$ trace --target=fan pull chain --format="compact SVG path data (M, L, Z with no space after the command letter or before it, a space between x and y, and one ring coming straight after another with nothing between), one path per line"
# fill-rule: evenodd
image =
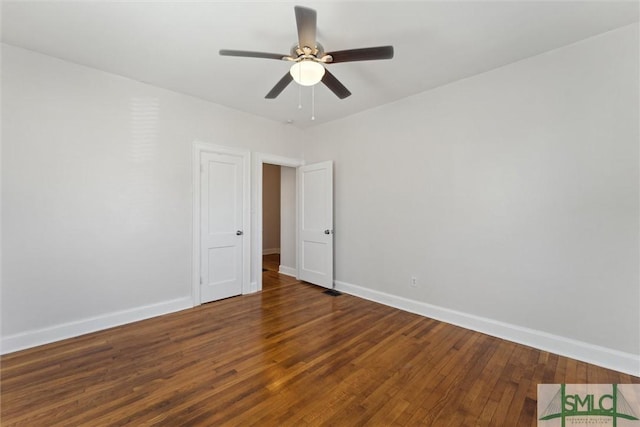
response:
M311 118L312 121L316 120L315 119L315 85L311 87L312 93Z

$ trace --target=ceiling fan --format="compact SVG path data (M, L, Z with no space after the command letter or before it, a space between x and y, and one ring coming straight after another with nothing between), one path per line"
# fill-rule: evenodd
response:
M289 55L271 53L223 49L219 51L219 55L230 56L260 58L283 60L293 62L291 68L269 92L264 98L274 99L287 87L292 80L303 86L312 86L320 82L326 86L337 96L342 100L352 94L336 77L324 67L328 64L346 62L387 59L393 58L394 52L393 46L382 46L329 52L325 52L321 44L316 41L317 15L315 10L300 6L294 6L298 36L298 43L292 47Z

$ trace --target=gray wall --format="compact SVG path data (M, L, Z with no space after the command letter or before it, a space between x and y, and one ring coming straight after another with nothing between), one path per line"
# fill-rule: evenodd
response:
M469 314L638 355L640 351L638 128L638 28L636 24L368 111L318 127L304 147L307 162L335 159L336 280ZM417 288L410 287L410 276L417 277Z
M280 178L280 165L264 164L263 167L263 251L267 251L271 253L279 253L280 249L280 204L281 181Z
M192 145L194 140L297 158L302 157L302 146L296 142L297 129L180 94L7 45L2 45L2 313L2 335L4 344L9 346L59 338L65 334L97 329L135 317L191 306L192 226Z
M291 167L281 167L281 198L280 196L281 204L281 254L280 263L281 269L285 270L289 274L294 274L297 265L296 258L297 257L296 250L296 169Z

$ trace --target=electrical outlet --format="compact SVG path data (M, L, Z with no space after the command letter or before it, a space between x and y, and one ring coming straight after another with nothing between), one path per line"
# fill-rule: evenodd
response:
M414 276L412 276L411 279L410 286L415 288L416 286L417 288L417 278Z

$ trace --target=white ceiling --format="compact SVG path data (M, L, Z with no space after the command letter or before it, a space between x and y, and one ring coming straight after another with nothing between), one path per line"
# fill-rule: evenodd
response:
M3 42L197 97L253 114L303 127L340 118L528 57L619 27L638 21L638 2L586 1L577 2L551 1L532 2L512 1L436 1L382 2L378 1L264 2L49 2L2 1L2 38ZM293 82L275 101L263 97L288 70L289 64L283 61L218 56L219 48L251 50L288 54L297 37L293 8L295 4L315 8L318 14L318 41L329 51L392 44L395 48L395 58L391 60L334 64L327 67L354 95L341 101L321 84L315 87L316 121L310 121L310 88L302 88L303 108L298 110L299 87Z

